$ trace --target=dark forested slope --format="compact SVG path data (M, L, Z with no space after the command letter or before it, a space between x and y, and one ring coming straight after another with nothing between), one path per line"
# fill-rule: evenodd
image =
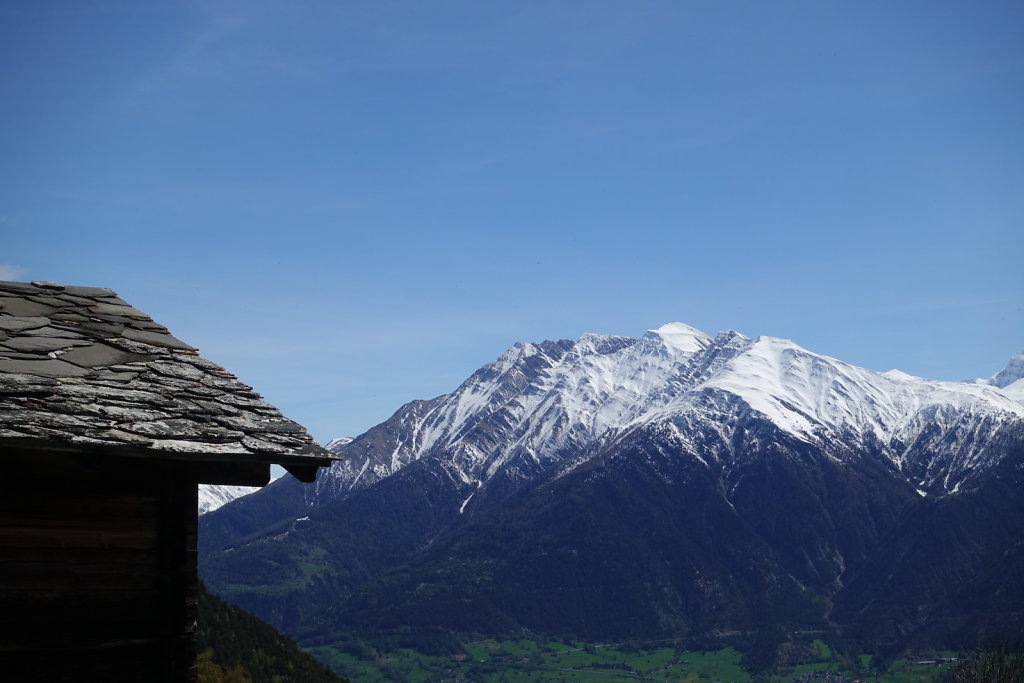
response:
M345 680L319 664L311 657L300 650L293 640L281 634L261 620L209 593L201 585L199 596L198 617L199 683L213 683L230 680L239 683L248 680L258 683L268 682L341 683Z

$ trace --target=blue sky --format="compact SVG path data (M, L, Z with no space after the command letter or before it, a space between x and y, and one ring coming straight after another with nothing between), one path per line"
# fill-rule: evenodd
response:
M807 348L870 368L952 379L991 375L1024 343L1024 4L1017 2L448 2L208 1L178 2L2 1L0 15L0 278L109 286L255 388L321 439L364 432L408 400L444 394L516 340L576 337L585 332L636 335L670 321L685 322L713 334L722 329L787 337Z

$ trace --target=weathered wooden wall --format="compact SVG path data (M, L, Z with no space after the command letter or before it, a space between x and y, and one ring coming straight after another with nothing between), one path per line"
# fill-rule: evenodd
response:
M195 648L196 486L193 473L179 463L141 458L4 449L0 449L0 680L184 681L193 677Z

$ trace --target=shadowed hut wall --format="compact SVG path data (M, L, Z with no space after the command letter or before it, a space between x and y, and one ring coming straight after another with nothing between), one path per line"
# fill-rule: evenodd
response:
M3 475L0 479L0 603L4 617L0 622L0 677L9 680L183 681L194 677L196 585L196 486L194 476L185 465L165 460L5 449L0 450Z

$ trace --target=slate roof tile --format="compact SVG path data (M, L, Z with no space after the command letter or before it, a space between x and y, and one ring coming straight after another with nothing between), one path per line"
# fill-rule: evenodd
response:
M52 358L45 355L38 357L34 357L29 354L9 352L0 357L0 373L28 374L53 377L70 377L87 375L89 371L76 365Z
M41 327L21 330L21 335L26 336L60 337L79 338L87 338L86 330L82 329L77 326L73 327L69 326L63 326L56 327L48 325ZM2 319L2 312L0 312L0 319Z
M0 318L0 328L10 333L45 327L49 322L48 318L37 316L22 316L7 314L4 310L5 315Z
M78 286L58 286L65 295L93 298L114 297L118 296L113 291L107 288L88 287Z
M57 310L52 306L20 298L9 298L0 300L0 309L9 314L15 316L42 316L54 313Z
M149 316L130 306L101 301L88 307L89 311L96 314L100 314L127 317L135 320L146 321L152 320Z
M278 463L288 465L327 465L334 457L319 446L301 426L290 420L227 370L199 356L196 349L171 335L167 329L105 288L65 286L49 282L20 283L0 281L0 441L27 444L62 442L67 447L89 450L98 447L128 449L137 454L210 459L219 462Z
M69 349L76 345L90 345L90 342L83 341L82 339L75 339L67 337L40 337L26 336L0 341L1 345L15 351L31 351L48 353L55 350Z
M144 354L136 354L102 343L98 342L87 346L72 349L62 352L59 357L63 361L73 363L82 367L93 368L144 360L150 357Z

